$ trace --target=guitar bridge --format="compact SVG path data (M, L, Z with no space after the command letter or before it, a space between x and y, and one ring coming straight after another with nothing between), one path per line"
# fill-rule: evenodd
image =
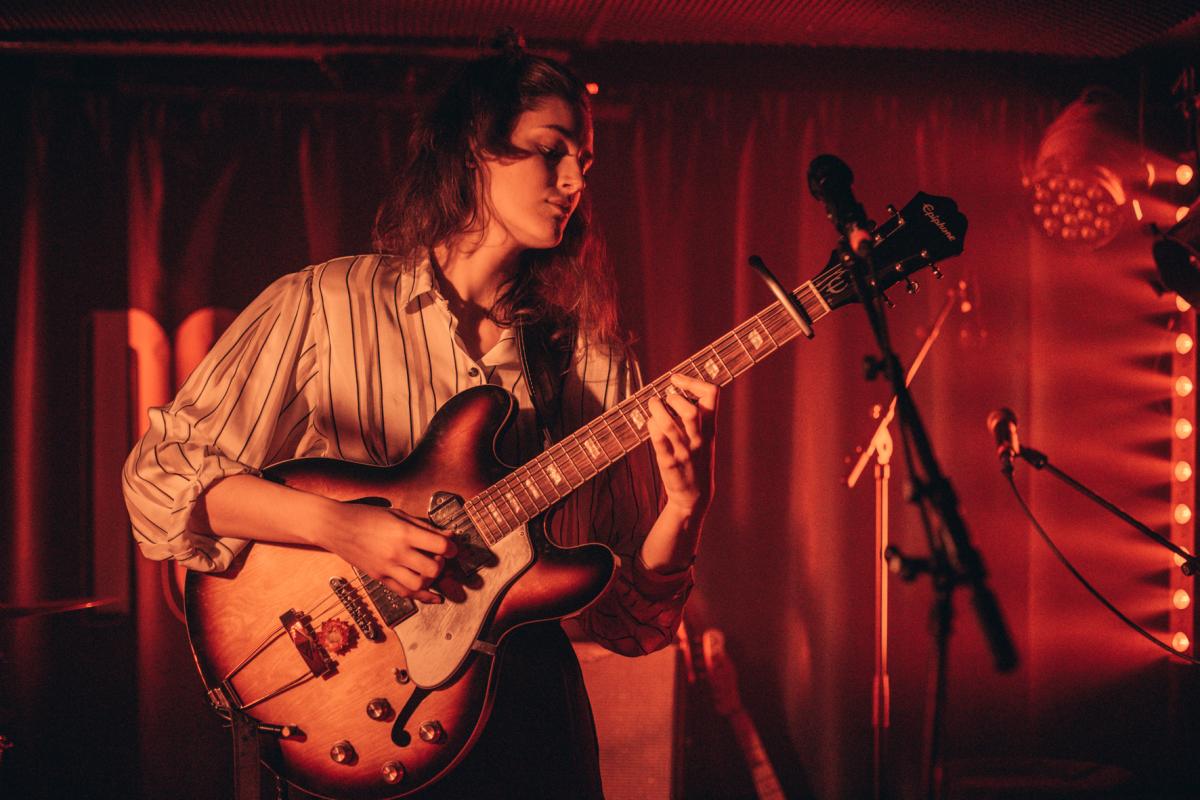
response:
M321 677L331 671L333 666L323 647L318 643L316 635L311 626L309 616L300 614L292 608L279 617L284 628L313 677Z

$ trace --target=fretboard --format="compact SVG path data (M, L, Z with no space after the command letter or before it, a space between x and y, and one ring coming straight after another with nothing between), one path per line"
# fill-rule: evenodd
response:
M744 710L740 708L728 717L745 757L759 800L782 800L786 797L783 791L753 722Z
M669 379L671 374L679 373L724 386L800 334L799 326L778 300L588 423L573 432L465 503L466 510L475 527L491 545L544 511L648 440L649 401L651 397L663 398L678 391ZM809 281L792 293L814 323L832 310L814 281Z

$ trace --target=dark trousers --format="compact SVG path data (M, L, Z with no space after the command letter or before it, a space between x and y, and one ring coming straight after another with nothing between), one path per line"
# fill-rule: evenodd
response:
M425 800L450 800L520 798L567 798L583 800L603 800L594 721L578 661L568 639L558 622L530 624L512 632L501 647L496 699L484 732L463 761L446 777L415 797Z

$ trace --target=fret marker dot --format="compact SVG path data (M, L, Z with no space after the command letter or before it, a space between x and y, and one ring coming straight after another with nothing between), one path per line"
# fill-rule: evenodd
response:
M763 344L763 340L757 329L752 329L748 336L750 342L755 349L759 349Z
M630 416L637 428L640 429L644 427L646 421L644 416L640 411L635 409Z
M562 483L563 479L561 474L557 467L552 465L546 468L547 473L551 479L556 485Z
M583 443L586 450L592 458L599 458L601 455L601 450L593 438L588 438Z
M526 479L524 483L527 489L530 493L535 499L541 497L541 493L538 489L535 483L530 479Z
M705 371L709 376L711 378L716 378L720 370L718 365L710 357L704 364Z

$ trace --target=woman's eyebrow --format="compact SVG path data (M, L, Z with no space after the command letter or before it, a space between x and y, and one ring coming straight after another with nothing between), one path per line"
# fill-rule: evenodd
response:
M562 135L572 143L578 145L579 141L578 135L576 132L558 124L551 123L545 125L537 126L540 128L554 130Z

